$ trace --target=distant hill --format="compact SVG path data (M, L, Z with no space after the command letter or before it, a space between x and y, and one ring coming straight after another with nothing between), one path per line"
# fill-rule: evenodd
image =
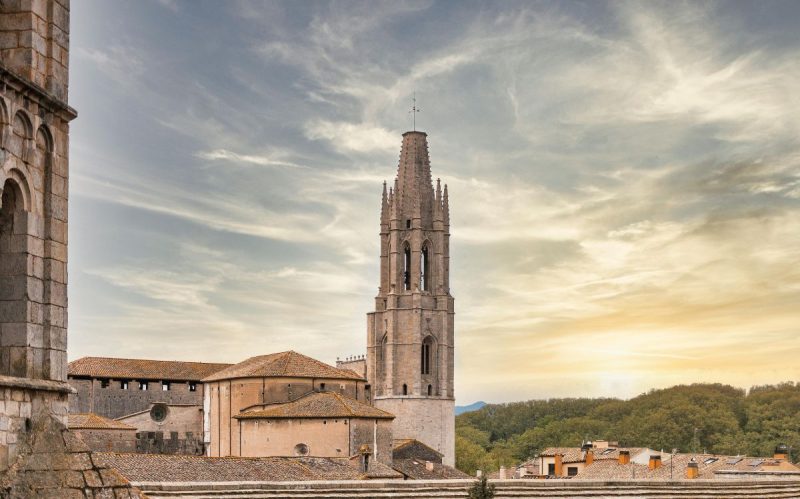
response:
M475 405L457 408L456 427L456 464L459 469L471 474L477 469L491 471L500 465L509 466L530 458L550 446L578 446L586 439L604 439L618 442L622 446L658 449L677 449L682 452L706 452L735 455L771 456L777 444L790 445L792 460L800 460L800 383L787 382L775 385L756 386L746 390L722 384L696 384L653 390L628 400L605 398L565 398L486 405L475 411Z
M484 401L480 401L464 406L455 406L455 415L459 415L464 413L478 410L487 405Z

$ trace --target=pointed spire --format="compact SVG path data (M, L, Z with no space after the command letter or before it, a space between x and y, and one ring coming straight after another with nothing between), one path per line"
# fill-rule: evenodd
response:
M385 180L383 183L382 199L381 210L381 224L384 225L388 223L389 209L388 203L387 188L387 184Z
M444 224L449 225L450 218L449 215L449 201L447 183L444 187L443 200Z
M435 194L432 182L428 152L427 136L424 132L413 131L404 133L397 176L397 185L395 189L397 216L404 219L419 218L423 220L423 225L429 224L434 212Z

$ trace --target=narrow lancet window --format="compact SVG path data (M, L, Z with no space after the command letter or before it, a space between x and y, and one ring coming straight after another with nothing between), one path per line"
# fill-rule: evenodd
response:
M420 268L421 272L420 279L423 291L429 291L430 269L429 248L427 245L423 247L421 254L421 262Z
M404 251L404 273L403 277L404 281L404 290L411 290L410 274L411 276L411 252L410 247L406 244Z
M429 336L422 342L421 355L421 373L424 375L430 375L432 371L431 366L432 365L433 347L434 343L432 338Z

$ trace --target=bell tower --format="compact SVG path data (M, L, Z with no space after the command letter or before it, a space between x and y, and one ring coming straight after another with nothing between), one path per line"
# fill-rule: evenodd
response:
M444 454L444 464L454 465L454 300L449 287L449 211L447 186L442 187L438 179L433 187L428 152L427 136L424 132L411 131L404 133L397 175L393 186L388 189L384 182L381 211L380 287L375 302L375 311L368 313L367 376L374 405L396 415L393 428L394 439L416 439Z

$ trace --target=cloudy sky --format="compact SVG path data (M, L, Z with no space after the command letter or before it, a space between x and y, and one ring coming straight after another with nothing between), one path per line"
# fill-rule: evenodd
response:
M433 174L449 184L452 216L452 290L456 300L456 401L505 401L554 396L631 396L651 388L696 381L718 381L743 386L800 379L800 48L800 2L365 2L214 2L78 0L72 3L71 104L80 111L71 131L70 357L94 355L233 362L253 355L293 349L328 362L364 351L368 310L377 291L379 207L382 182L395 176L402 133L411 127L408 111L415 90L419 103L418 128L428 132Z

